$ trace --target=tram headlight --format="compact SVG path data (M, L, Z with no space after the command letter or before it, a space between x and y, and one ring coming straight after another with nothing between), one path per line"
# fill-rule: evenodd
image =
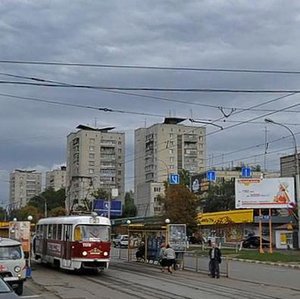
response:
M82 254L83 256L87 256L88 255L87 251L83 251Z
M104 256L108 256L108 252L104 252L103 254Z
M16 266L14 269L15 272L18 273L22 270L21 269L19 266Z

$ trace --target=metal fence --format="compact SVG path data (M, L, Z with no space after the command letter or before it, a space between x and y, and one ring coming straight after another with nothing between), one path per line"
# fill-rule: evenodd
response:
M182 270L186 270L209 274L209 260L208 256L203 256L195 254L191 252L185 252L183 255L183 259L177 259L178 268ZM137 262L135 256L136 250L132 249L128 250L129 249L113 248L111 252L111 259L118 259ZM220 275L224 276L228 276L228 263L229 261L224 257L220 266ZM159 265L158 261L146 260L145 263L150 263L158 266Z

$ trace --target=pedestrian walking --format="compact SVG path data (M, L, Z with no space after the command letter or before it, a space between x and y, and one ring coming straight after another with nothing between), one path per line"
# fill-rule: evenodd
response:
M174 264L175 266L176 262L176 255L174 250L168 243L167 245L164 253L167 260L168 273L169 271L170 275L173 271L172 272L172 268L173 266L175 270Z
M220 276L219 265L221 262L221 251L217 246L215 242L212 243L212 247L209 251L209 256L210 260L209 264L209 268L211 275L212 278L219 278Z
M165 253L166 248L165 243L162 243L160 247L159 260L161 267L161 271L164 272L164 271L167 266L167 261Z

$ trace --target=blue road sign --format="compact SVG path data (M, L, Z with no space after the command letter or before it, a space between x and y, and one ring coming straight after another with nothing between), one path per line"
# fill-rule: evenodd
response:
M208 181L216 181L216 172L214 171L207 171L206 177Z
M98 215L102 215L107 216L108 214L109 209L109 205L111 205L110 210L110 216L121 216L122 214L122 202L117 200L108 201L106 200L100 199L96 199L95 201L94 199L93 209Z
M251 177L251 168L247 167L242 167L242 175L241 173L242 177Z
M170 174L169 177L169 184L171 184L175 185L179 184L180 180L179 174Z

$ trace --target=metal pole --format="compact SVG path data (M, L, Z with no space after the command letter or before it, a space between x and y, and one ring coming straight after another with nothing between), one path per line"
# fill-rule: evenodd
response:
M110 190L108 198L108 219L110 219L111 209L111 192L113 191Z
M297 142L295 136L293 132L289 127L285 125L274 121L270 119L265 119L266 122L276 124L285 128L289 131L292 136L294 144L294 153L295 171L296 191L296 200L298 212L298 249L300 249L300 205L300 201L299 197L300 189L299 170L299 165L297 147Z
M47 218L47 202L45 197L44 200L44 217Z

